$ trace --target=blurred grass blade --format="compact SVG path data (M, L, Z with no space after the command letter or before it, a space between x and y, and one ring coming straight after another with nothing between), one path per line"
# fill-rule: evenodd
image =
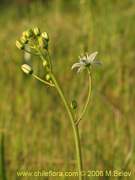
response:
M4 140L4 133L1 133L0 138L0 179L3 180L7 180L6 175L6 169L5 166L6 168L5 161L5 155Z

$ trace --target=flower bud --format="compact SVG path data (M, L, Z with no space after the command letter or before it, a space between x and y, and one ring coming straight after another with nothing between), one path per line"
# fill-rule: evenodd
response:
M32 29L28 29L28 30L24 32L24 35L28 38L32 37L33 35L33 30Z
M26 32L25 30L22 34L23 35L21 36L26 38Z
M21 50L24 49L24 43L23 45L20 41L16 41L16 47Z
M74 109L78 108L77 107L77 103L76 100L72 100L71 104L71 108Z
M36 26L33 30L33 31L35 35L35 36L39 36L41 33L40 34L40 29L37 27Z
M46 59L45 61L44 59L43 64L44 67L48 65L48 63Z
M39 37L38 42L39 40L39 44L41 48L48 49L48 44L47 39L46 41L43 37Z
M48 73L46 76L46 80L49 81L51 80L51 77Z
M22 36L21 39L21 43L23 44L27 44L28 42L28 38L27 40L26 36Z
M44 32L40 35L48 42L49 41L49 37L47 33L45 32Z
M27 74L32 74L33 72L32 68L30 68L32 67L27 64L23 64L21 67L22 71Z

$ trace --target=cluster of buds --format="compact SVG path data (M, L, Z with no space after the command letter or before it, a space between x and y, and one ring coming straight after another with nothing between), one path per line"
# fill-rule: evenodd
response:
M17 40L16 43L17 48L21 50L25 50L25 45L28 44L30 48L31 48L37 51L40 49L44 49L47 50L48 48L49 37L47 33L45 32L41 33L40 29L37 27L36 27L32 29L28 29L28 30L23 32L21 37L20 40Z
M19 40L16 41L16 45L18 49L26 51L26 52L40 56L43 61L43 65L46 69L47 70L48 70L49 64L48 60L46 60L46 57L42 58L41 55L42 57L42 53L43 51L41 50L45 50L45 52L48 52L48 48L49 38L48 34L45 32L41 32L39 28L37 27L36 27L32 29L29 29L23 32L22 35ZM21 68L22 69L24 73L28 74L32 74L33 72L32 68L30 68L32 67L26 64L23 64ZM50 81L50 80L47 75L47 80ZM27 46L26 48L24 47Z

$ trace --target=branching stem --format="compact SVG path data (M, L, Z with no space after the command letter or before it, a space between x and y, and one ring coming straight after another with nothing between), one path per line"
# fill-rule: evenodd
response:
M86 111L90 100L91 92L91 77L90 70L88 67L87 71L88 69L88 74L89 80L88 83L89 83L88 87L89 85L88 90L88 94L85 105L84 106L82 112L79 117L77 121L76 120L76 125L80 125L79 124L83 117Z
M76 156L78 169L79 176L79 180L83 180L83 176L81 174L83 169L82 160L81 146L80 141L79 130L77 125L76 127L74 115L70 106L68 103L68 102L63 92L63 91L60 86L56 79L54 74L52 73L52 69L50 73L51 79L52 80L57 91L65 107L67 112L70 119L73 130L75 143L76 152ZM43 55L42 54L41 52L41 56L40 56L42 60L45 60ZM51 60L52 59L49 59L50 63L51 66ZM48 54L49 57L50 58L49 53ZM39 79L40 81L42 80L40 79ZM45 83L46 85L46 82Z
M32 74L32 76L41 82L52 87L54 87L54 84L52 84L42 79L36 75L34 74Z
M64 104L70 119L72 125L74 136L76 151L76 155L78 168L79 176L79 180L83 180L83 175L82 177L81 173L83 169L82 160L81 147L79 133L78 125L77 127L74 120L74 116L69 104L68 103L62 90L55 77L53 73L51 73L51 77L53 82L54 82L56 88Z
M39 56L39 54L38 53L34 53L29 51L25 49L24 50L25 52L31 54L32 55Z

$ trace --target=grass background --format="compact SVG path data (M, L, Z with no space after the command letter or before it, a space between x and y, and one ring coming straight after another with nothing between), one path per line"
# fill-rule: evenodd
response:
M34 179L29 177L17 177L16 170L51 170L75 170L75 149L72 131L69 120L62 103L54 90L49 88L45 88L42 84L23 74L20 69L21 64L24 63L23 55L15 46L15 41L21 34L21 32L30 27L39 26L42 31L48 31L50 38L50 49L53 60L54 70L69 100L77 97L80 109L85 101L87 89L87 78L85 72L78 75L70 69L72 64L75 62L80 54L86 51L90 52L99 51L98 59L102 61L102 67L93 69L92 75L93 81L91 102L84 119L80 125L80 132L83 156L84 170L90 170L123 169L132 171L132 175L129 179L134 179L135 157L135 130L134 121L135 113L134 109L135 105L135 92L134 88L135 70L135 2L132 0L80 0L82 1L74 0L54 0L43 3L39 1L28 4L22 3L11 3L0 7L0 92L0 133L4 132L5 136L5 154L7 178L11 180L20 179ZM32 57L32 64L36 73L44 76L40 60ZM107 178L93 177L90 179L107 179ZM41 177L35 177L35 179L45 179ZM78 178L68 178L72 180ZM113 176L108 179L114 179Z

